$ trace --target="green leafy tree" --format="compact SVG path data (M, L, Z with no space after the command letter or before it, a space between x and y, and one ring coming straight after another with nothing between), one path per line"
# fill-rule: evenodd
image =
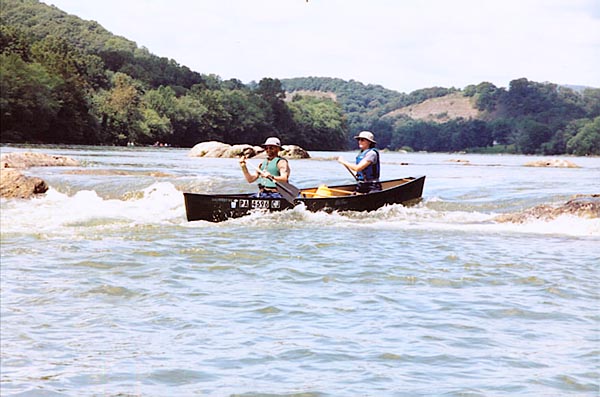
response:
M531 118L523 118L517 123L515 143L520 152L526 154L533 154L539 152L542 144L550 140L551 132L547 125L536 121Z
M91 113L88 91L92 88L86 78L89 71L90 73L88 58L83 56L65 40L52 36L48 36L32 45L31 49L32 59L42 65L52 74L59 76L62 81L54 89L53 95L60 100L61 106L51 124L46 137L45 142L68 143L87 143L95 140L97 125ZM98 73L97 64L94 69Z
M195 95L188 95L177 98L175 112L171 118L173 129L173 144L187 147L191 147L200 142L206 140L203 129L204 115L210 111Z
M113 86L110 90L99 95L96 102L98 106L97 110L102 121L103 136L112 138L113 142L123 144L129 142L135 142L141 139L143 140L144 133L142 125L143 117L141 103L141 91L137 83L129 76L119 72L114 75L112 81Z
M272 120L272 111L269 105L260 97L246 90L235 89L231 90L223 90L221 98L223 109L230 116L229 124L223 133L223 141L231 144L238 143L252 143L257 144L262 143L267 136L266 132L272 129L269 120Z
M580 129L575 136L568 140L567 145L567 152L577 155L600 155L600 116L584 124Z
M60 104L53 94L56 88L61 82L60 78L52 75L41 65L37 63L25 63L18 54L0 54L0 100L2 135L2 142L41 142L45 141L44 135L55 118L60 108Z
M0 25L0 54L15 54L28 63L30 60L30 49L31 43L23 31L17 28L12 26Z
M295 135L293 143L309 150L334 150L344 146L346 139L346 127L342 109L339 105L330 100L319 99L312 97L306 97L296 96L289 106L297 131L302 131L302 133Z
M273 119L271 123L273 130L270 134L279 136L284 142L290 142L296 133L295 126L289 109L284 101L286 96L285 91L279 79L263 78L260 81L255 91L259 96L269 104L272 110Z
M148 144L159 142L160 143L170 143L172 132L172 126L169 118L159 115L155 110L147 108L143 108L141 112L142 114L142 119L140 123L140 129L141 133L137 138L139 143Z
M513 139L512 138L515 134L514 129L515 131L514 121L509 118L500 118L493 120L489 123L489 127L491 130L493 142L494 141L499 144L503 145L507 145L513 143Z

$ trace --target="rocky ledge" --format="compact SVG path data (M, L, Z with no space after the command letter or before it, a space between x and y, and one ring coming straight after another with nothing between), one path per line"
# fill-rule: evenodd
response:
M261 158L267 157L263 147L246 144L231 145L216 141L208 141L196 144L187 155L193 157L205 157L228 158L232 158L244 156L248 158L256 157ZM307 151L296 145L282 145L282 149L279 156L289 159L296 159L311 158Z
M28 177L13 169L7 168L2 168L0 171L0 197L5 198L30 198L33 196L44 193L48 190L48 186L45 181L37 177Z
M530 220L552 220L561 215L569 214L584 218L600 218L600 194L587 195L575 196L574 198L559 206L541 205L534 207L518 213L500 215L493 219L497 222L506 223L506 222L515 223L523 223Z
M21 153L11 153L0 155L0 197L5 198L30 198L37 195L45 193L48 189L47 183L38 177L32 177L23 175L19 170L26 169L30 167L51 166L78 166L79 162L69 157L49 155L40 153L25 152Z
M570 161L562 159L544 159L546 160L541 160L529 162L525 163L524 166L531 167L544 167L567 168L580 168L578 165Z

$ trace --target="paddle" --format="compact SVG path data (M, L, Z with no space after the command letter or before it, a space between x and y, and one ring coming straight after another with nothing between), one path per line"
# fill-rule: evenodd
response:
M295 200L298 196L300 192L300 189L288 183L275 180L272 176L267 177L272 180L276 185L277 190L285 200L294 205ZM261 169L253 165L252 165L257 171L259 174L263 171Z
M345 164L343 164L345 168L349 171L356 181L358 181L358 178L356 174Z

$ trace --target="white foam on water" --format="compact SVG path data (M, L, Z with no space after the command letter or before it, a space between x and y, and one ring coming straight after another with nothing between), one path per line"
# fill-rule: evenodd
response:
M59 192L51 188L44 196L27 200L2 200L1 220L3 233L54 232L64 228L94 226L116 224L153 224L169 222L181 222L185 220L185 213L182 193L175 188L173 184L166 182L154 183L154 184L139 192L133 192L129 198L119 199L105 199L99 196L95 191L87 190L82 190L71 196Z
M299 205L292 210L274 213L255 213L243 218L229 221L247 225L259 225L263 227L270 225L285 225L292 228L294 223L314 227L360 228L386 230L429 230L492 233L517 233L547 235L586 236L600 236L600 218L583 218L571 215L563 215L551 220L543 220L533 219L520 223L501 223L494 220L498 214L473 211L443 211L431 209L424 206L406 207L399 205L386 206L373 212L335 212L331 213L321 212L312 213L303 206Z
M206 227L207 222L186 222L182 192L169 182L158 182L138 192L132 192L122 199L103 199L95 191L84 190L70 196L51 189L44 196L30 200L2 200L1 220L3 233L60 232L69 232L72 227L86 227L155 224L175 224L193 227ZM227 221L223 226L232 224L265 227L316 227L424 230L457 231L491 233L519 233L549 235L584 236L600 237L600 218L591 219L568 215L563 215L551 220L530 219L522 223L501 223L494 220L498 214L475 211L447 210L432 209L423 204L410 207L396 205L386 206L372 212L335 212L331 213L307 211L303 205L298 205L294 209L273 213L257 211L245 217Z

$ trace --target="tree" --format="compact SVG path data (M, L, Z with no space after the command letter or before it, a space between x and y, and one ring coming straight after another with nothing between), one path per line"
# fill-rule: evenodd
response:
M235 90L223 90L221 98L223 108L230 116L229 124L225 130L223 136L223 141L227 143L252 143L257 144L262 143L272 129L269 120L273 120L271 107L260 97L246 90L233 89Z
M114 143L118 143L135 142L142 138L143 133L142 124L143 118L141 105L141 94L136 82L128 75L118 72L113 76L112 81L113 87L107 92L102 93L98 98L96 102L98 106L97 110L100 114L104 136L108 136L112 137Z
M204 116L208 111L207 107L197 98L193 95L187 95L176 99L175 113L171 118L171 122L173 126L173 144L187 147L191 147L204 140L203 129L203 120Z
M60 104L53 94L56 87L61 83L61 79L48 73L44 67L37 63L26 63L16 54L0 54L0 90L2 94L0 98L0 123L2 127L2 141L24 142L31 141L44 142L45 134L60 108Z
M102 80L97 74L102 72L98 67L98 59L84 56L64 39L52 36L48 36L32 45L31 49L32 59L44 66L49 73L59 76L61 81L54 89L53 94L61 105L47 132L47 136L43 141L55 143L92 143L95 139L97 125L90 112L90 105L88 91L92 88L88 80L92 76L96 80Z
M11 26L0 25L0 54L17 54L23 61L30 62L30 41L26 36L23 31L15 27Z
M273 119L272 122L273 130L272 134L279 136L282 141L290 141L292 137L296 134L294 123L289 108L284 102L285 96L285 92L279 79L263 78L259 83L255 91L260 96L269 104L272 110Z
M308 97L295 96L289 106L295 126L295 129L302 132L295 135L293 143L309 150L335 150L345 145L346 137L346 127L343 112L340 106L331 100Z
M600 155L600 116L584 124L575 136L568 140L567 145L567 152L577 155Z
M551 132L547 125L536 121L531 118L523 118L517 125L515 142L518 150L522 153L527 154L533 154L540 151L540 148L543 143L549 141L551 136Z

